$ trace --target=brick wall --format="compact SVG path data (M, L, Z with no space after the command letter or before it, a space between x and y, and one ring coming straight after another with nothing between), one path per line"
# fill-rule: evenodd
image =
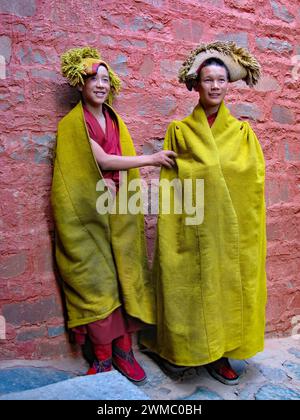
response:
M59 73L59 57L66 49L87 44L98 47L104 57L123 79L123 90L115 106L128 125L139 153L148 153L160 149L166 128L171 119L185 117L197 102L197 95L189 92L177 82L177 71L186 54L200 42L219 39L232 40L252 50L262 64L264 75L258 87L252 91L240 82L231 87L227 102L236 116L249 119L257 133L264 149L267 166L266 196L268 208L268 272L269 294L267 332L275 334L291 333L293 316L300 314L300 270L299 235L300 195L299 184L300 148L299 144L300 116L299 94L300 84L300 6L298 0L138 0L134 1L50 0L2 0L0 4L0 80L1 176L0 339L0 358L42 358L69 354L75 350L68 342L64 329L63 308L52 259L53 224L49 202L49 195L52 169L51 156L58 121L76 101L77 96L67 85ZM150 251L153 247L155 217L147 217L147 233ZM141 171L145 177L157 176L157 169ZM3 339L4 318L6 322L6 340ZM6 78L3 73L4 61L6 65Z

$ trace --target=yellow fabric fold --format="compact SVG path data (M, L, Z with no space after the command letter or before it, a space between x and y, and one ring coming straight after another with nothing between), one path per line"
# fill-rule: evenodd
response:
M81 102L59 122L51 197L56 230L56 259L62 279L68 314L68 324L69 328L104 319L122 304L128 314L150 324L154 322L153 290L149 276L144 231L143 215L119 214L99 214L96 209L96 204L101 192L96 190L96 186L102 175L93 155L84 118ZM119 126L122 155L135 155L134 147L129 133L122 119L115 113ZM139 178L139 170L133 169L127 171L127 182Z
M174 180L204 179L204 220L200 225L186 225L186 214L159 214L158 221L156 250L153 271L156 290L157 326L153 331L143 333L141 342L162 357L177 365L190 366L202 365L218 359L223 356L241 359L250 357L263 349L265 320L266 288L265 263L265 247L264 160L260 145L249 123L239 121L232 116L223 102L211 129L203 109L199 104L190 116L181 121L174 121L169 125L163 148L173 150L178 154L177 165L174 169L162 169L160 179ZM160 196L160 209L163 203Z

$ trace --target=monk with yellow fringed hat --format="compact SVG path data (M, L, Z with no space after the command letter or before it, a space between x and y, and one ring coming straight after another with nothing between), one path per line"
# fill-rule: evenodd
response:
M75 333L76 341L83 345L90 339L94 355L88 374L110 371L113 365L133 383L141 383L147 376L133 354L131 342L131 333L146 325L155 323L153 288L148 273L144 231L144 222L142 214L103 212L103 195L120 204L119 187L125 183L125 189L132 180L139 181L138 167L150 165L172 167L176 154L172 151L162 151L148 156L137 156L130 135L124 122L111 106L114 96L120 92L121 81L95 48L86 47L71 49L62 55L62 73L69 83L80 91L81 100L60 122L58 128L51 199L55 223L56 260L62 280L68 315L68 327ZM126 175L125 180L120 177L119 171ZM128 201L133 193L128 191ZM127 201L120 203L127 208ZM107 190L113 192L107 196Z
M179 73L179 81L199 93L199 102L190 115L181 121L174 121L169 125L164 142L164 148L172 150L177 153L176 167L161 171L161 180L180 181L192 180L194 185L202 179L199 189L184 190L183 196L192 195L196 217L191 217L191 211L179 215L175 210L170 214L160 213L158 220L157 240L154 267L154 276L157 306L156 312L157 326L141 334L141 343L165 369L174 373L182 373L190 367L205 366L212 376L225 384L236 385L240 378L227 359L247 359L264 349L264 338L266 294L265 258L266 254L264 184L265 169L263 153L258 140L249 123L233 117L223 101L230 83L241 79L251 86L255 85L260 77L260 66L256 59L245 49L231 43L217 41L206 45L201 45L192 52L182 66ZM174 209L178 208L177 197L174 192ZM164 205L161 192L160 209Z

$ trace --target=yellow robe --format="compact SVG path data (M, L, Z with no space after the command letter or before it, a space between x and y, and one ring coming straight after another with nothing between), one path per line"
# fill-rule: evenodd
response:
M153 351L174 364L186 366L202 365L218 359L223 356L239 359L248 358L263 349L265 320L266 288L265 261L266 252L264 187L264 159L260 145L249 123L239 121L232 116L223 102L213 125L210 129L203 107L198 105L190 116L181 121L173 121L167 131L164 144L165 149L173 150L178 154L176 169L161 169L161 179L204 179L204 219L201 225L186 225L186 214L159 214L158 221L156 252L154 263L154 279L156 287L157 326L154 331L143 333L141 342ZM160 196L160 209L163 200Z
M93 155L84 118L81 102L59 122L51 198L56 230L56 259L63 282L68 314L68 328L76 327L105 318L122 304L128 314L150 324L154 322L154 313L153 290L149 277L144 232L144 221L142 215L121 214L111 215L97 213L96 204L101 192L96 190L96 186L102 175ZM120 117L115 113L119 127L122 155L136 155L129 132ZM139 177L138 169L127 170L128 182Z

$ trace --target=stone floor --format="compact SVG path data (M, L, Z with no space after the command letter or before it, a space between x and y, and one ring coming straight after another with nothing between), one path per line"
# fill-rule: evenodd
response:
M241 373L240 383L235 386L227 386L213 379L203 367L189 369L180 376L168 375L147 355L136 350L136 355L148 374L148 380L144 385L136 387L116 371L87 377L81 376L86 370L87 366L82 358L40 361L24 360L0 361L0 399L97 399L101 400L136 399L167 400L218 400L222 399L231 400L300 400L300 340L293 337L266 339L265 351L246 361L232 361L233 366ZM77 390L89 388L84 393Z
M148 383L144 384L143 391L152 399L162 399L213 400L225 399L228 400L251 400L255 399L259 400L274 399L300 399L300 342L290 337L282 339L270 339L266 340L265 351L246 361L231 361L232 366L241 374L239 385L233 386L225 385L217 381L209 375L205 368L189 369L182 378L173 379L164 374L147 356L142 355L143 366L148 373Z

